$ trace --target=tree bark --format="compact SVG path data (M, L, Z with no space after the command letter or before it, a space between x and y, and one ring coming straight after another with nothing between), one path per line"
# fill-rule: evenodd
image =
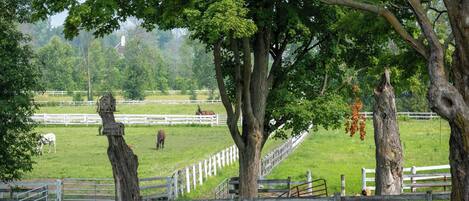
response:
M241 198L248 199L256 198L258 193L258 184L257 182L260 175L259 175L261 155L261 141L256 139L262 136L262 132L258 131L254 131L250 130L252 131L247 131L252 133L247 137L253 139L247 140L247 146L240 150L239 155L240 158L239 163L240 164L239 173L240 180L239 193Z
M102 119L103 125L103 134L107 136L109 145L107 152L112 167L115 184L115 191L116 201L137 201L141 200L139 188L137 168L138 170L138 158L129 147L126 143L123 137L124 133L124 125L121 123L116 123L113 112L115 111L116 105L115 100L112 95L109 93L100 98L98 108L98 112Z
M375 195L396 195L401 193L403 180L402 168L403 160L403 156L397 120L394 90L390 83L390 73L388 69L386 69L379 86L375 90L375 99L373 115L374 135L376 150L376 171L375 180L376 186Z
M260 154L268 135L264 135L264 122L267 97L270 90L269 83L269 77L274 78L269 75L269 68L270 30L266 28L259 28L259 31L252 38L245 38L237 40L231 40L231 48L233 52L235 61L236 99L233 104L228 97L223 78L222 72L221 41L214 43L214 61L217 81L222 101L227 113L228 119L227 123L232 137L240 152L239 170L240 186L239 193L240 199L252 199L257 198L258 192L258 188L257 181L259 176L260 158ZM242 130L240 132L237 124L240 114L242 114ZM242 47L238 47L238 43L242 43ZM242 58L240 53L242 51Z

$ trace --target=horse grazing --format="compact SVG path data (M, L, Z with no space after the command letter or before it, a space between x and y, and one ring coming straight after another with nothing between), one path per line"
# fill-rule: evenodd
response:
M160 149L160 145L162 150L163 149L164 149L165 134L164 130L159 130L157 134L156 144L156 148L157 150Z
M198 105L198 109L195 114L196 115L215 115L215 112L211 111L205 111L201 110L200 105Z
M49 149L48 153L52 152L51 151L51 149L52 145L54 149L54 153L56 153L56 137L54 133L46 133L48 134L41 135L39 140L38 142L39 146L38 148L41 155L43 154L43 148L46 143L49 147Z

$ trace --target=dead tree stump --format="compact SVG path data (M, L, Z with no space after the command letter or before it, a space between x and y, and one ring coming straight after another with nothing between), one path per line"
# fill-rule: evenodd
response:
M138 175L137 171L138 165L138 158L129 147L126 143L123 137L124 133L124 124L119 122L115 122L114 113L116 110L116 101L110 92L100 98L97 110L102 120L103 131L102 133L107 136L109 145L107 151L108 156L112 166L113 173L115 184L115 189L116 201L140 201L141 199L139 189Z
M402 167L403 161L403 155L397 119L394 90L390 82L390 73L388 69L386 69L379 86L375 90L375 101L373 113L374 136L376 148L376 173L375 177L376 189L375 191L376 195L393 195L401 193L403 181Z

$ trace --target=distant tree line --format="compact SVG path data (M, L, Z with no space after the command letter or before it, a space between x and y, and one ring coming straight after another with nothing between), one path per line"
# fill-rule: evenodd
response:
M147 32L136 26L131 26L102 38L96 38L88 32L81 32L79 37L73 40L65 40L62 33L63 27L51 27L50 21L46 20L32 24L21 24L21 31L31 36L30 43L37 55L37 62L42 73L41 81L46 90L76 91L86 90L88 94L88 100L92 100L93 96L105 91L122 91L125 99L140 100L144 99L144 90L153 90L165 93L169 90L181 90L183 94L190 94L192 98L196 98L195 89L210 89L210 99L216 98L213 92L217 89L213 69L212 54L206 51L205 46L198 42L188 38L188 33L182 30L167 31L155 30L151 32ZM117 48L122 36L126 36L125 46ZM74 100L83 100L80 94L74 94Z

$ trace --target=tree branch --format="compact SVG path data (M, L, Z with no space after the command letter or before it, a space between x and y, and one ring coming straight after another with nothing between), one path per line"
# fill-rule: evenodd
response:
M409 4L410 4L420 26L422 31L426 38L429 44L431 55L428 59L435 60L439 60L444 61L443 57L443 49L441 44L435 32L434 31L429 19L428 18L420 3L420 0L408 0ZM446 79L443 65L434 65L433 68L429 69L430 76L432 81L436 81L442 79Z
M410 45L420 54L425 58L428 59L428 55L427 50L423 44L411 36L405 29L392 12L387 9L380 6L364 3L359 2L352 0L320 0L327 4L336 5L340 5L349 7L369 12L375 13L386 19L398 34Z
M248 121L253 122L256 120L255 119L252 108L251 99L250 89L251 79L252 64L251 63L251 54L250 43L249 38L243 38L242 42L243 46L243 88L242 95L243 103L242 105L244 114L246 117Z
M235 68L235 73L236 93L235 113L233 121L237 124L238 121L240 116L241 111L242 93L242 83L241 70L240 55L239 51L238 42L235 38L231 38L231 47L234 54ZM237 130L237 125L236 128Z
M213 51L215 68L216 74L216 78L222 101L223 104L227 112L228 120L229 118L228 124L229 130L230 128L230 133L234 141L238 148L242 149L245 146L243 141L239 133L239 131L237 127L237 121L233 121L234 117L233 109L227 94L223 78L221 67L221 41L219 41L214 44L214 49Z

